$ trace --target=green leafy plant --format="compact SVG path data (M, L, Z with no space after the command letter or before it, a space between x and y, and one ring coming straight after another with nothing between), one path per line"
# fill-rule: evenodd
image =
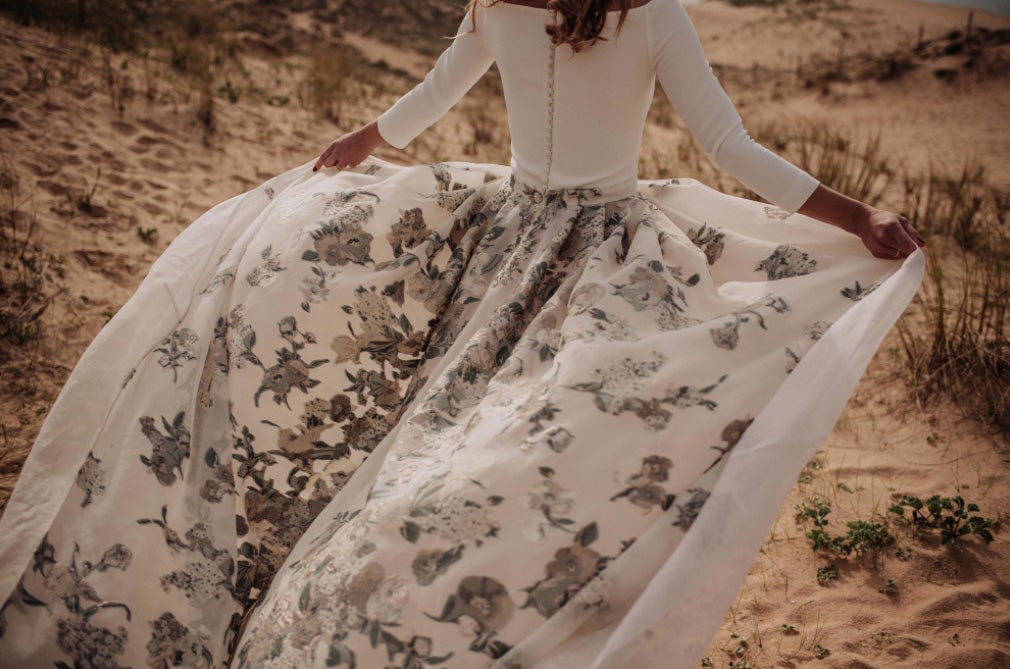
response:
M881 548L894 542L894 537L882 523L860 520L849 521L846 523L848 530L844 535L833 536L826 528L831 508L829 502L816 497L795 506L796 512L795 517L798 524L811 520L815 527L807 532L806 535L814 551L825 550L848 556L853 553L860 554Z
M889 578L886 583L878 587L878 591L882 593L887 595L892 596L897 594L897 588L896 584L894 580Z
M158 233L157 229L152 227L144 228L137 226L137 233L140 238L146 243L153 243L154 240Z
M889 512L906 519L916 530L928 530L939 529L942 544L953 544L966 535L977 535L988 544L994 540L993 533L996 523L991 519L971 514L979 511L978 504L966 503L963 497L959 495L952 498L933 495L924 501L918 497L904 494L899 501L890 507ZM909 517L905 516L905 508L910 509Z
M833 565L828 565L817 569L816 577L818 584L823 586L832 581L837 580L838 574L837 568Z
M237 87L232 83L231 79L226 77L224 84L220 85L217 92L222 95L233 104L237 103L240 98L242 93L241 89Z

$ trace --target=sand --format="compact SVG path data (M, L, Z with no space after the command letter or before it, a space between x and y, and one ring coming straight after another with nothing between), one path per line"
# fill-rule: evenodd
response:
M344 35L358 58L385 65L362 86L350 86L336 124L306 100L307 59L245 34L244 85L273 95L242 93L235 102L215 91L212 134L198 119L199 89L153 57L146 67L137 54L113 54L73 36L61 36L0 18L0 141L5 175L17 177L21 222L35 216L31 239L49 259L51 285L63 287L43 317L44 337L28 345L0 348L0 505L6 502L19 466L59 388L86 346L141 281L150 265L178 233L208 207L318 154L333 138L374 116L423 75L433 58L360 33ZM710 666L740 669L769 667L993 669L1010 667L1010 550L1005 529L990 546L973 536L947 547L930 535L916 537L901 523L890 523L897 542L878 554L829 559L812 551L793 508L817 495L832 503L831 530L837 534L847 520L882 520L898 495L962 495L1004 526L1010 510L1010 463L1006 437L964 417L949 399L920 408L907 393L896 333L891 333L833 431L792 491L708 653ZM931 59L912 57L920 26L927 42L965 28L969 10L902 0L852 0L831 11L815 2L806 14L712 2L688 7L711 61L751 129L773 120L809 118L839 128L878 131L892 161L925 170L930 165L957 170L970 157L984 165L992 185L1010 185L1010 139L1005 120L1010 104L1007 45L987 48L981 61L961 52ZM491 78L404 152L383 148L380 157L402 163L454 159L507 161L507 131ZM740 186L690 150L690 137L658 102L643 150L642 177L691 175L729 191ZM917 66L895 80L859 79L842 83L822 79L841 54L844 66L856 72L864 58L911 60ZM1010 30L1008 17L974 12L974 28ZM838 578L819 586L817 569L835 564ZM291 23L315 30L304 15ZM879 592L892 579L894 593Z

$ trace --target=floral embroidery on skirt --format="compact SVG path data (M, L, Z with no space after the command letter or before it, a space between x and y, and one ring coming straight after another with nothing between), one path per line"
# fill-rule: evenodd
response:
M624 575L622 557L637 543L673 550L698 516L729 454L772 395L834 321L888 277L894 266L869 257L856 237L788 217L788 212L717 193L690 179L641 182L639 192L614 200L593 189L540 191L517 182L501 167L455 163L405 168L370 159L356 171L310 177L293 170L242 196L243 211L220 205L193 224L221 230L189 267L198 283L177 323L153 339L146 356L131 363L109 415L79 416L93 424L94 443L85 447L52 522L40 530L34 555L0 612L2 666L161 667L520 667L549 636L595 627L622 614L651 574Z

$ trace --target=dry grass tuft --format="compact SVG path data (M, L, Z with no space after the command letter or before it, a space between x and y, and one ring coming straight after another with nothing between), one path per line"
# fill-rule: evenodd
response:
M27 210L31 198L24 193L21 177L3 152L0 150L0 362L9 360L15 349L40 341L42 334L42 316L61 291L58 280L63 277L62 258L57 258L46 252L33 238L36 226L36 216Z
M939 395L951 396L969 415L999 430L1005 440L1010 440L1010 276L1010 235L1006 219L1010 197L1010 191L988 185L982 168L970 162L956 175L948 175L932 170L924 177L906 180L906 212L927 238L927 276L917 297L918 316L902 318L899 327L913 393L924 403Z
M311 67L300 88L299 97L303 107L317 110L326 118L341 126L345 113L345 101L350 96L361 93L359 58L346 48L340 46L324 44L313 51L311 55Z

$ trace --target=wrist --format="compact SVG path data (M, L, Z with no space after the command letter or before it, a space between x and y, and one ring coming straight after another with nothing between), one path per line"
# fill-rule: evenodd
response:
M387 143L385 139L380 133L377 120L373 120L363 127L362 130L364 133L371 148L374 149L382 145Z
M857 206L853 207L843 228L863 239L870 226L870 223L876 208L861 202L857 202Z

